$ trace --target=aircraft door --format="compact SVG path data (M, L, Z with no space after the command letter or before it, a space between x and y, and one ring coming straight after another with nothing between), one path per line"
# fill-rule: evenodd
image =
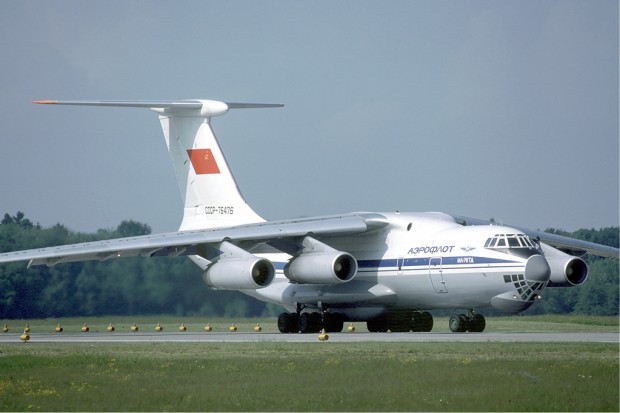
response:
M437 293L448 293L446 286L445 280L443 278L442 261L442 257L433 257L429 259L429 274L432 284L434 288Z
M397 260L397 275L401 275L403 274L404 258L405 257L399 257Z

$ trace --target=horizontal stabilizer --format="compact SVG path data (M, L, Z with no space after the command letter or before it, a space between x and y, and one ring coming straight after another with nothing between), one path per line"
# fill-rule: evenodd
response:
M125 107L148 108L156 110L162 110L166 112L191 111L197 111L202 116L215 116L224 114L230 109L261 108L268 108L283 107L283 104L263 103L250 103L230 102L230 103L212 100L205 100L197 99L193 100L163 101L161 100L149 101L127 101L123 100L111 101L85 100L36 100L32 102L36 104L57 105L92 106L117 107Z

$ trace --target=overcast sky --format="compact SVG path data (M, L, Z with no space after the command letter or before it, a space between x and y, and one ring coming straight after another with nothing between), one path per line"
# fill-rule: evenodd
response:
M181 200L156 114L148 110L40 106L29 103L35 99L176 99L201 98L234 101L285 103L282 109L232 111L212 123L245 198L264 218L273 219L356 211L440 211L542 229L552 227L568 230L619 225L618 1L304 1L43 1L3 0L0 5L0 214L24 211L28 218L45 226L61 223L74 230L91 232L101 228L115 228L124 218L149 223L155 232L177 230L182 214Z

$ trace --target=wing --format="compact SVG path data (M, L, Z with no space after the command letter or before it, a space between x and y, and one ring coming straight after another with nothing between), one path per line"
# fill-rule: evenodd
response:
M19 251L0 254L0 263L20 261L29 261L29 265L54 265L58 263L96 260L103 261L109 259L125 257L151 256L205 255L209 248L213 248L223 241L253 246L271 242L281 250L286 252L286 245L293 245L302 238L311 234L317 236L332 236L358 234L387 226L387 219L380 214L362 213L345 215L318 217L266 222L217 229L205 230L185 231L124 238Z
M618 259L620 256L620 249L605 245L579 240L573 238L525 228L520 226L506 225L519 230L531 237L539 240L559 250L571 255L580 256L587 254L610 258L614 258ZM492 224L491 222L477 219L459 216L453 216L457 222L463 225L488 225Z

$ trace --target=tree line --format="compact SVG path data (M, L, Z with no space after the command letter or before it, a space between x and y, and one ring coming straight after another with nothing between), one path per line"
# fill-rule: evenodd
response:
M39 266L28 269L24 262L20 262L0 265L0 319L65 317L70 316L128 315L171 314L180 316L239 317L273 316L283 310L278 306L264 303L235 291L212 291L202 281L201 270L185 257L155 257L151 258L127 258L102 262L67 263L51 267ZM527 313L566 313L600 315L619 315L618 282L619 276L617 260L587 257L591 277L582 287L545 289L542 305L535 305ZM0 252L11 251L150 234L152 230L148 225L130 220L121 222L115 230L101 229L94 233L83 233L71 231L61 224L46 228L34 223L19 212L15 215L5 214L0 224ZM618 247L618 227L599 229L583 229L570 233L554 230L549 231L603 244Z

